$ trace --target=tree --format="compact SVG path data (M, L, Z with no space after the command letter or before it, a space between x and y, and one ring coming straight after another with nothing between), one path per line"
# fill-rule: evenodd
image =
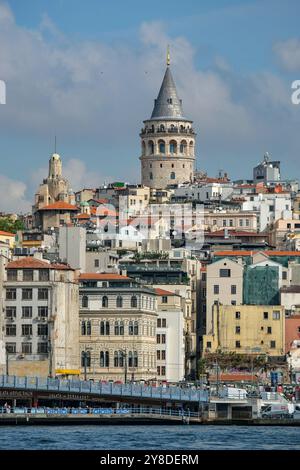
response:
M24 226L23 222L18 219L16 220L14 220L9 217L5 217L0 219L0 230L3 231L14 233L15 233L19 230L24 230Z

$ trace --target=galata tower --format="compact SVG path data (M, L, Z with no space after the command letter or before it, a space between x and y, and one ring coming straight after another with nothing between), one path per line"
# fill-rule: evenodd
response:
M195 158L195 139L196 135L192 127L192 121L184 117L182 106L182 100L178 98L176 87L170 69L170 57L168 50L167 59L167 66L161 87L157 98L154 103L154 106L151 118L144 121L144 127L140 133L141 141L141 164L142 184L151 188L164 189L170 186L193 181L194 166Z

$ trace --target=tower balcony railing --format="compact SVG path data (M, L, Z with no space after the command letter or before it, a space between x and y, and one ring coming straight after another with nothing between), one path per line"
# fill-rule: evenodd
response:
M157 133L162 134L170 133L172 134L181 133L179 134L193 135L195 134L194 130L192 128L186 129L180 129L176 127L174 128L169 127L171 128L167 128L161 129L162 128L152 129L142 129L140 135L153 134Z

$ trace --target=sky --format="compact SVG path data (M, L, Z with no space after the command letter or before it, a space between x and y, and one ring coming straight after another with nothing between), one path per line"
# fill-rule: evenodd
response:
M140 144L139 133L145 119L149 118L165 71L166 49L169 43L171 54L171 69L186 116L192 120L197 134L197 167L214 177L220 170L227 171L232 179L252 177L252 168L261 161L266 150L274 160L281 160L283 178L299 178L300 136L300 106L291 102L291 82L300 79L300 2L296 0L210 0L160 1L114 0L110 2L99 0L0 0L0 79L6 84L6 104L0 104L0 211L29 211L37 187L47 175L48 159L54 149L54 137L57 136L57 150L63 160L64 173L69 179L74 190L84 187L94 187L109 181L126 181L134 183L140 181Z

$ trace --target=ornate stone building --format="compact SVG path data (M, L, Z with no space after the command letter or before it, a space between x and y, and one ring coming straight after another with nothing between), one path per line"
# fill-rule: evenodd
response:
M59 202L73 205L75 202L75 196L67 179L62 176L62 163L60 155L54 152L49 159L49 169L48 176L39 187L39 188L35 196L35 203L33 207L34 221L34 227L39 228L43 226L43 214L42 210L47 207Z
M182 101L178 97L174 81L170 69L168 56L167 67L159 93L154 105L154 108L150 119L144 121L144 127L140 133L141 141L142 153L140 158L141 162L142 184L151 188L162 189L175 184L187 182L191 182L193 178L195 155L195 133L192 127L192 121L184 117L182 106Z

